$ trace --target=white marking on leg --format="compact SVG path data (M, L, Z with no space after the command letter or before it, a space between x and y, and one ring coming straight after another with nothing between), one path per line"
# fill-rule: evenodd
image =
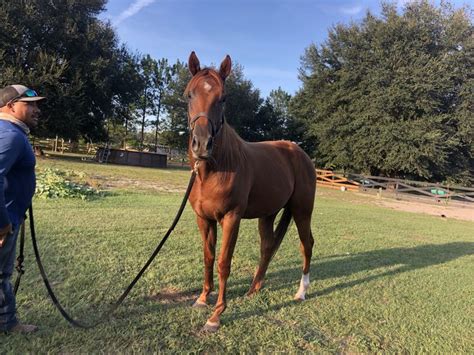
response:
M299 288L294 298L297 300L305 300L305 295L310 283L309 277L309 273L307 274L303 274L301 279Z

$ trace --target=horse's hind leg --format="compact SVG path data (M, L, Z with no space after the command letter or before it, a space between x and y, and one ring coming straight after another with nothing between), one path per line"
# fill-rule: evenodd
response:
M268 267L270 261L275 249L279 245L274 237L274 233L273 226L276 215L266 217L260 218L258 224L261 241L260 252L260 262L247 295L251 295L254 293L259 291L263 285L264 277Z
M299 288L294 298L297 300L304 300L306 292L309 286L309 279L310 263L312 255L312 250L314 243L314 239L312 235L311 228L311 214L306 215L293 215L298 231L299 236L300 240L300 249L303 256L303 274L301 279Z

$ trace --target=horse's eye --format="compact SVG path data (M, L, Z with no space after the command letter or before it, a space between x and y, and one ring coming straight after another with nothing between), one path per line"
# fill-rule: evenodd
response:
M226 99L226 96L225 95L221 97L220 102L221 103L225 103Z
M191 93L189 92L187 95L187 99L190 100L192 97Z

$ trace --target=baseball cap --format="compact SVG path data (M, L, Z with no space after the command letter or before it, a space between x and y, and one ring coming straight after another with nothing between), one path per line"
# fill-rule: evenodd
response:
M46 98L40 96L33 90L23 85L10 85L0 90L0 107L2 107L13 101L21 101L25 102L40 101Z

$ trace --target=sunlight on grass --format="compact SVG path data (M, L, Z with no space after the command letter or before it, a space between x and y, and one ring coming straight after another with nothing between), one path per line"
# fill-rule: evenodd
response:
M469 353L473 348L472 332L474 281L474 223L465 221L447 220L418 214L399 212L372 205L362 198L341 200L337 194L324 193L317 197L312 229L316 239L308 300L301 303L291 300L298 287L302 264L295 225L291 225L287 235L269 268L264 289L253 298L244 297L259 259L259 240L256 221L243 220L234 256L228 290L228 308L222 318L222 327L216 335L204 336L198 333L212 309L198 310L189 307L202 286L202 258L201 243L191 208L187 207L180 222L159 255L111 320L92 330L80 330L70 327L53 307L41 282L28 240L26 248L26 271L18 297L18 308L21 319L39 325L41 330L26 341L23 336L1 336L0 349L5 353L189 352L227 353L286 352L388 352ZM146 184L157 181L164 186L169 184L180 191L186 186L190 172L44 160L39 162L39 168L53 167L85 172L89 176L100 176L104 184L109 180L138 180L138 184L124 185L105 198L89 201L60 199L52 200L34 199L37 234L46 269L61 301L80 319L97 319L121 293L148 258L171 223L181 201L182 193L146 188Z

